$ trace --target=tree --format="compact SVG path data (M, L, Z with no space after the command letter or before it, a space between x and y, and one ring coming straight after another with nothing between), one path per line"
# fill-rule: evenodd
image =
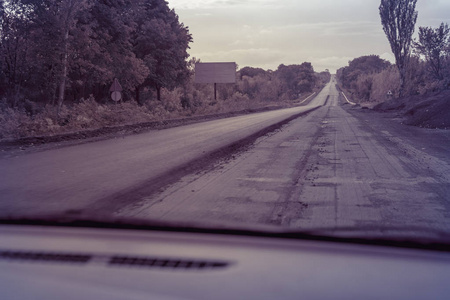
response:
M281 82L282 86L282 93L284 93L292 100L297 99L300 93L311 92L315 86L317 79L312 65L308 62L305 62L300 65L287 65L281 64L276 71L276 75Z
M14 108L18 103L20 98L22 98L24 91L24 87L29 79L29 66L30 60L29 55L32 44L29 39L29 33L32 15L28 8L28 6L20 1L11 1L3 2L0 2L0 96L5 96L10 99L10 103Z
M379 11L384 31L388 39L396 61L396 65L399 71L400 77L400 96L402 96L405 87L406 69L407 61L410 55L410 48L418 14L415 8L417 0L381 0Z
M75 102L92 94L99 102L107 97L109 88L114 78L118 78L124 90L124 99L129 99L134 94L139 102L139 89L150 87L157 90L157 99L161 99L161 88L172 89L186 81L191 75L187 60L187 50L192 39L187 27L180 23L174 10L170 9L165 0L12 0L4 1L0 0L0 97L8 99L11 106L17 106L19 100L45 101L60 108L68 98Z
M61 71L59 82L58 109L58 112L61 108L64 100L66 90L67 72L68 74L69 44L70 43L69 36L69 32L74 29L77 23L77 13L87 6L87 0L65 0L58 3L60 5L58 13L59 16L58 21L61 31L61 50L61 59L60 63Z
M245 67L241 69L240 68L239 73L240 78L242 81L243 76L254 77L258 75L266 75L266 71L261 68L247 67Z
M147 86L153 87L157 93L157 99L161 101L161 88L172 89L188 80L190 73L187 60L189 56L187 50L192 39L188 29L183 23L180 23L177 15L174 10L169 8L167 2L163 0L141 0L136 2L135 17L136 26L132 35L133 52L135 53L136 57L142 60L150 71L146 77L142 84L136 86L136 99L139 103L139 97L140 89Z
M434 29L430 27L419 27L419 41L414 43L415 49L419 54L424 56L430 68L432 74L435 79L442 80L444 77L443 72L443 62L447 52L450 42L450 29L447 24L442 23L439 27Z
M136 1L126 0L99 0L94 3L90 18L86 22L92 26L92 31L90 39L93 43L93 47L99 54L89 58L88 56L92 50L85 50L82 52L85 56L87 60L87 68L94 70L99 75L93 78L96 98L109 94L109 88L114 78L118 78L124 90L124 98L130 97L136 88L144 82L150 71L143 59L138 57L134 51L133 41L134 33L136 30L136 13L138 12ZM84 75L90 79L89 73Z
M342 86L356 97L359 101L369 101L373 92L373 85L375 76L379 74L391 66L390 62L380 58L378 55L369 55L356 58L350 61L348 66L342 68L337 71L337 77Z
M71 83L68 76L72 64L74 48L74 36L80 29L78 26L78 20L83 11L88 10L90 0L18 0L14 2L20 3L25 6L28 14L27 39L26 43L29 47L29 59L27 63L29 67L28 94L32 96L40 94L41 98L47 99L52 103L57 103L59 111L63 103L65 97L67 85Z
M342 68L339 74L339 78L345 88L350 89L354 89L354 86L358 79L362 75L367 75L375 73L378 73L389 66L391 64L387 61L382 59L377 55L369 55L356 58L350 61L349 62L349 66Z

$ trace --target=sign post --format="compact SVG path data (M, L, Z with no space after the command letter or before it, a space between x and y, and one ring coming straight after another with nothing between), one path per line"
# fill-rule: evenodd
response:
M195 63L195 76L194 83L214 83L214 99L217 100L217 83L236 83L236 62L221 62L217 63Z
M113 83L110 88L111 96L112 100L116 102L116 103L121 100L122 96L121 95L122 90L123 90L117 78L115 78Z

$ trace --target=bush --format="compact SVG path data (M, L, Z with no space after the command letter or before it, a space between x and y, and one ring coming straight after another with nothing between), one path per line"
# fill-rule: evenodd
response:
M382 68L382 64L379 69L369 68L362 62L366 62L366 57L361 57L350 62L350 66L342 68L337 72L338 79L343 88L345 89L355 97L354 101L359 102L379 102L384 101L388 98L386 93L391 90L394 98L399 96L400 78L398 70L395 65L390 65ZM450 76L445 77L443 80L435 80L427 71L428 66L426 62L415 56L411 56L406 71L404 96L423 95L450 88ZM445 61L446 64L443 68L443 73L450 74L450 61Z
M381 102L386 100L389 98L387 94L390 90L392 93L392 97L397 97L399 93L400 79L398 70L395 66L391 66L384 70L379 73L373 75L373 81L372 88L370 96L369 101L374 102Z
M56 108L49 105L45 106L40 112L32 116L28 114L23 110L19 110L10 108L3 108L0 112L0 138L16 138L32 136L48 135L52 135L61 133L74 132L87 129L95 129L110 126L131 124L149 121L157 119L157 115L144 106L140 106L135 102L123 102L116 104L110 104L102 105L97 103L92 96L91 98L81 100L80 103L69 106L63 106L58 115Z

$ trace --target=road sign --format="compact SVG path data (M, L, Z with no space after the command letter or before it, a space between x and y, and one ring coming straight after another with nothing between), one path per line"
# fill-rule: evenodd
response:
M218 63L195 63L195 83L236 83L236 62L220 62Z
M122 92L123 89L122 88L117 78L115 78L113 83L110 88L110 92Z
M217 100L217 83L236 83L236 62L221 62L217 63L195 63L195 74L194 83L214 83L214 99Z
M121 100L121 92L115 91L111 93L111 96L112 100L116 102Z
M121 91L123 90L117 78L115 78L113 83L110 88L111 96L112 100L116 102L120 101L122 96L121 95Z

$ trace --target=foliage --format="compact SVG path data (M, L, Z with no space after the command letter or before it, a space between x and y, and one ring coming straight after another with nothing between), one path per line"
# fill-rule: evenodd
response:
M374 69L357 68L358 72L358 76L348 76L355 73L354 69L349 66L338 70L337 75L340 84L342 88L352 95L353 101L360 102L380 102L393 97L400 97L400 92L401 80L399 71L396 66L386 63L384 68ZM440 87L427 75L426 68L426 63L416 56L411 56L407 67L405 71L405 83L403 89L403 95L413 95L424 94L430 91L434 91ZM360 61L359 58L352 61ZM388 95L389 91L391 96Z
M162 87L172 89L182 84L190 76L187 64L187 49L192 39L187 27L180 23L174 11L169 8L167 2L163 0L16 0L1 2L0 11L1 16L0 63L0 97L6 97L13 108L27 99L57 106L61 109L64 102L75 103L91 94L101 102L109 98L109 86L115 77L119 79L124 89L124 98L131 100L137 91L150 88L157 91L158 99Z
M391 92L392 97L398 97L416 95L423 95L432 92L441 91L450 87L450 57L449 53L450 45L450 28L442 23L440 27L434 29L429 27L420 27L419 34L419 40L414 43L415 51L416 55L412 55L408 56L408 63L403 71L403 80L401 70L390 67L388 62L382 60L376 56L365 56L357 58L349 62L349 66L339 69L337 73L337 76L342 88L348 92L354 97L353 101L362 102L367 101L374 102L378 102L386 100L388 91Z
M260 75L265 75L266 73L267 72L263 69L259 68L247 67L245 67L241 69L239 73L240 73L240 78L242 81L243 76L254 77Z
M313 68L308 63L299 68L297 64L292 69L287 65L283 68L296 70L290 74L295 78L290 78L287 72L260 71L252 77L244 75L241 80L238 72L238 79L236 84L218 84L218 99L214 101L213 84L195 84L192 72L183 84L172 89L161 88L161 95L164 101L150 100L141 105L134 101L122 101L116 104L111 102L100 104L93 95L74 103L63 104L60 109L50 104L39 104L29 101L25 101L14 109L9 105L5 99L0 104L0 139L74 132L81 130L101 128L101 127L180 118L196 115L205 115L257 109L270 106L287 107L294 105L296 100L322 88L330 79L330 72L312 73L310 78L303 76ZM293 93L297 93L299 87L307 86L302 95L297 95L293 100L289 98ZM293 85L296 91L286 90L287 86L293 82L298 82L303 79L302 85ZM306 82L305 78L309 78L311 82Z
M379 73L387 68L391 65L388 61L382 59L376 55L369 55L356 58L349 62L348 66L338 70L337 75L343 87L348 90L358 98L364 101L370 101L374 75Z
M288 98L292 100L297 99L300 94L308 92L312 92L316 84L316 79L313 67L310 62L306 62L299 65L292 65L286 66L282 64L279 66L276 72L276 76L280 79L281 83L281 90Z
M18 1L11 1L6 5L2 0L0 8L0 34L0 97L6 96L10 106L16 106L22 97L23 91L23 87L29 79L30 73L29 55L31 46L28 41L30 25L27 5ZM13 19L11 15L15 16Z
M371 77L372 83L370 94L368 101L375 102L375 103L384 101L399 95L400 78L398 70L395 65L391 65L378 73L373 73L368 77ZM388 95L389 90L392 94L392 96Z
M172 89L186 81L190 74L186 60L188 59L187 49L192 38L187 29L182 23L179 23L178 17L173 10L168 9L165 0L159 0L149 1L141 0L136 2L136 11L140 12L135 16L136 27L133 32L132 45L137 58L141 59L150 71L142 85L136 86L136 100L140 103L139 91L142 86L151 86L155 88L157 92L157 99L161 101L161 87Z
M2 99L0 111L0 138L58 133L153 120L244 110L275 105L294 105L295 101L321 88L330 78L329 72L315 73L311 63L306 62L298 65L280 65L276 71L245 67L238 72L236 85L218 84L218 100L213 99L213 86L208 84L195 84L193 78L193 67L198 60L194 58L188 60L187 50L192 39L188 29L164 0L9 0L0 2L0 99ZM117 77L123 88L123 100L117 104L110 102L109 87Z
M84 99L79 103L69 106L63 105L58 115L57 107L50 105L46 105L41 108L39 112L34 115L28 113L22 109L14 109L5 104L0 110L0 138L17 138L31 136L51 135L60 133L75 132L87 129L95 129L110 126L136 123L161 119L154 112L150 111L148 107L139 105L133 101L116 104L102 105L95 101L93 97L89 97L88 99Z
M442 23L439 27L434 29L431 27L419 27L419 40L414 43L414 46L417 53L424 56L428 64L430 72L435 79L440 80L444 80L444 65L445 61L448 57L449 53L448 52L450 44L450 30L447 24Z
M415 9L417 0L381 0L379 11L384 31L388 39L396 61L400 76L400 94L402 94L404 89L407 64L407 61L410 55L410 48L418 14Z
M349 66L339 69L337 75L341 87L353 97L353 101L360 102L368 101L375 102L380 102L392 97L399 97L424 94L450 88L450 30L447 24L442 23L438 28L424 27L419 27L419 40L413 42L414 54L410 51L414 29L417 18L415 7L417 0L382 0L379 8L382 24L389 41L396 60L396 69L391 66L389 62L381 60L378 56L371 55L357 58L349 62Z

